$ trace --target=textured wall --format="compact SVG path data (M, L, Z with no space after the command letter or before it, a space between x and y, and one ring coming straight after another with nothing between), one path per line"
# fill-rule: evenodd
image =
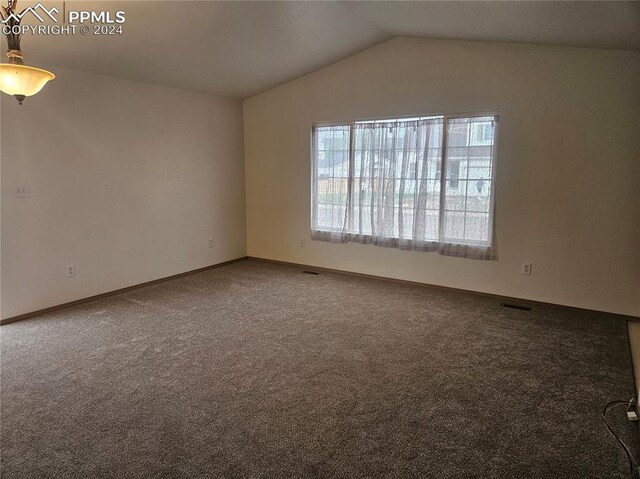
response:
M640 316L640 134L640 53L527 45L397 38L244 102L248 245L248 255L341 269L612 312ZM430 253L410 252L358 244L339 245L310 241L310 126L312 121L493 110L500 113L500 135L497 159L496 214L499 260L493 262L445 257ZM533 276L523 276L520 272L522 262L533 262ZM301 237L307 239L305 248L297 246Z
M52 67L58 78L20 108L14 99L2 94L1 169L2 204L1 233L2 318L8 317L240 257L245 255L246 237L242 121L241 102L152 85ZM17 184L29 184L30 198L14 199L12 189ZM78 275L67 279L64 265L74 262ZM213 249L208 247L209 237L215 240Z

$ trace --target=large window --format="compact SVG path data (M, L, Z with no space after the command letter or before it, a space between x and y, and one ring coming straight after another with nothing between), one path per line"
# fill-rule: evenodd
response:
M313 134L312 239L344 242L351 241L427 251L437 250L443 254L488 259L495 257L493 241L493 194L494 160L497 120L495 115L476 116L448 116L408 119L346 122L314 125Z

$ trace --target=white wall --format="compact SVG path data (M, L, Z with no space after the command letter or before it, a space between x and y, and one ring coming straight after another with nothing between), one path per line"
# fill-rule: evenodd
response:
M14 99L3 94L1 105L1 184L2 202L1 233L2 319L244 256L246 252L242 111L241 102L168 88L52 67L58 78L20 107ZM13 185L29 184L30 198L13 199ZM65 264L76 264L77 277L65 277ZM215 239L214 248L208 248L208 238Z
M248 245L249 256L302 263L630 315L640 316L640 53L511 44L443 41L397 38L244 102ZM315 121L474 111L497 110L501 116L496 187L498 261L479 261L355 244L340 245L310 241L310 124ZM533 276L519 274L522 262L533 262ZM307 239L305 248L297 246L301 237Z

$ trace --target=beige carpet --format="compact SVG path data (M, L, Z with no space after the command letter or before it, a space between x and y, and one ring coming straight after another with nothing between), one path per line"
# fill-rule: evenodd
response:
M607 401L632 397L634 390L625 321L542 306L530 313L505 309L494 299L335 274L307 275L297 268L245 261L1 327L1 478L246 478L318 477L329 478L629 478L626 457L601 424L600 410ZM617 420L614 425L633 443L633 425Z

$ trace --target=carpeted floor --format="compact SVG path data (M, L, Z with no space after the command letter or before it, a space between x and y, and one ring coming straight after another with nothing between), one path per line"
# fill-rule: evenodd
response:
M1 478L347 478L629 478L626 456L601 424L600 409L611 399L630 399L634 390L625 321L542 306L531 313L504 309L496 299L329 273L312 276L292 267L246 261L140 289L1 327ZM632 424L617 419L616 426L630 442L637 441ZM624 408L611 416L624 417Z

